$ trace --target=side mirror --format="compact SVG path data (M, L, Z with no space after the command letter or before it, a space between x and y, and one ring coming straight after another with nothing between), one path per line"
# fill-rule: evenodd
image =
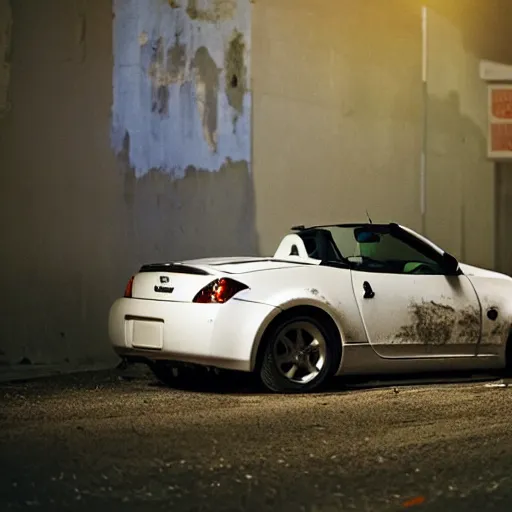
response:
M444 252L443 257L443 267L447 275L457 275L459 271L459 263L457 259L453 256L450 254L446 252Z

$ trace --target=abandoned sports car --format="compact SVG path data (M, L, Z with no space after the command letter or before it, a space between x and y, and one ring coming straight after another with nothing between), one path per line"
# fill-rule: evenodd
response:
M510 367L509 339L512 322L512 277L461 263L426 238L401 225L362 223L293 228L282 240L273 257L224 257L160 263L144 265L128 282L124 295L112 304L109 316L109 335L113 348L121 357L147 362L161 381L171 382L173 371L181 364L256 373L267 388L274 392L316 392L334 375L393 374L447 370L501 370Z

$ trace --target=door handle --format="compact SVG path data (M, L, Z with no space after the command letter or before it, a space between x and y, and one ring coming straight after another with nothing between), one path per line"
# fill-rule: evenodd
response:
M375 297L375 293L372 288L368 281L366 281L363 283L364 295L364 299L371 299Z

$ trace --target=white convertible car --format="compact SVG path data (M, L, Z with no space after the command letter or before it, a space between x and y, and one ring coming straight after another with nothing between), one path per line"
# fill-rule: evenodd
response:
M161 381L170 382L172 372L182 364L257 373L266 387L273 392L307 392L317 390L331 377L337 375L386 374L458 370L502 370L511 366L512 280L509 276L463 264L428 240L408 228L395 224L377 224L365 223L293 228L283 239L273 257L227 257L145 265L127 284L124 296L112 305L109 317L109 334L114 350L123 358L147 362Z

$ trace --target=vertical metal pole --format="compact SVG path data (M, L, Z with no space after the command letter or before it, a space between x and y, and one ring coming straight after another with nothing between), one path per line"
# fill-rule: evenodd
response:
M427 166L427 132L428 126L427 122L428 106L428 90L427 86L428 74L428 10L426 6L422 6L422 85L423 107L422 147L420 165L420 193L421 225L421 232L426 237L426 216L427 188L426 178Z
M501 182L502 176L500 163L496 162L494 165L494 240L494 268L499 272L507 272L510 270L504 268L502 256L502 243L501 239L502 229L502 207L501 209L502 202L500 193L502 184Z

